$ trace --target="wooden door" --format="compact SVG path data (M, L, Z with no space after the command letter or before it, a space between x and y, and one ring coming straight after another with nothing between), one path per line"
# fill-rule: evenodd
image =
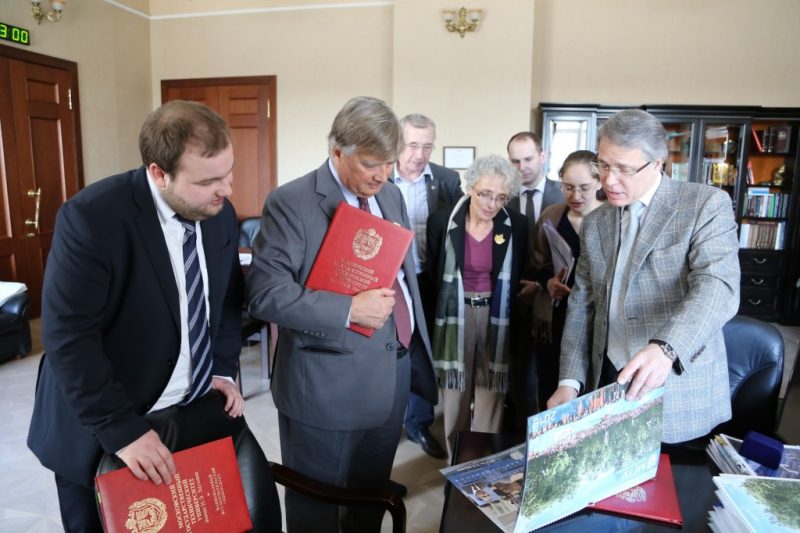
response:
M30 315L34 318L40 314L41 292L44 268L51 244L57 210L66 200L77 192L82 184L77 83L77 67L74 63L0 46L0 133L2 145L0 157L0 279L24 282L28 287L31 302Z
M259 77L182 80L165 80L161 82L162 102L178 99L202 102L220 114L230 126L235 158L233 193L231 199L240 219L259 216L266 196L276 187L276 134L275 105L276 83L275 75Z

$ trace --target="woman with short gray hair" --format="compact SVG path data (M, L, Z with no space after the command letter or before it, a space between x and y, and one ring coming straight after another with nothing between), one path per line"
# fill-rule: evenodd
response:
M528 226L526 217L505 207L509 198L520 191L520 175L504 157L490 155L476 160L464 174L467 192L451 210L434 213L428 220L427 239L429 271L435 273L433 283L437 290L437 302L432 342L435 374L443 392L445 433L448 451L452 456L456 435L461 431L500 432L504 397L509 385L509 364L514 346L512 328L523 327L512 303L519 289L520 276L525 266ZM474 399L474 410L469 410Z

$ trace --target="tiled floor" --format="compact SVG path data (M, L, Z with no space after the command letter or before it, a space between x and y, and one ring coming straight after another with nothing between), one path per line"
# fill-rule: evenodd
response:
M0 415L3 421L0 437L0 533L45 533L62 531L54 483L52 474L41 466L27 448L25 442L32 406L34 385L41 349L38 339L38 321L34 321L34 355L0 365ZM447 465L444 460L436 460L423 453L419 446L403 439L397 453L392 478L408 486L409 494L405 500L408 517L408 531L415 533L433 533L438 531L442 505L444 480L437 470ZM270 460L280 460L277 414L271 396L261 385L258 352L257 347L246 349L242 357L247 420ZM791 372L800 342L800 328L778 327L786 341L786 376ZM441 440L442 434L441 417L437 410L437 420L432 430ZM388 515L384 521L383 531L390 531L390 520ZM784 413L784 419L800 416L799 413Z

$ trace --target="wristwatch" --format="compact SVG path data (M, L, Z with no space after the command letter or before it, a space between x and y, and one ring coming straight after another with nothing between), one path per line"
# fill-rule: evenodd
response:
M679 357L677 353L670 344L665 341L660 340L656 339L652 339L648 342L659 346L666 357L672 361L672 366L673 370L677 375L681 375L684 369L680 361Z

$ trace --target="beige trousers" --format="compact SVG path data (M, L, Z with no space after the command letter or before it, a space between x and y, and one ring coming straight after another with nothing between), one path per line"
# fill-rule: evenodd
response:
M501 429L504 398L504 393L492 392L487 388L489 371L487 346L490 314L490 306L474 308L465 303L464 313L465 363L466 376L465 390L443 389L444 428L448 452L452 459L457 433L461 431L470 430L479 432L498 433ZM490 293L465 292L464 297L489 297Z

